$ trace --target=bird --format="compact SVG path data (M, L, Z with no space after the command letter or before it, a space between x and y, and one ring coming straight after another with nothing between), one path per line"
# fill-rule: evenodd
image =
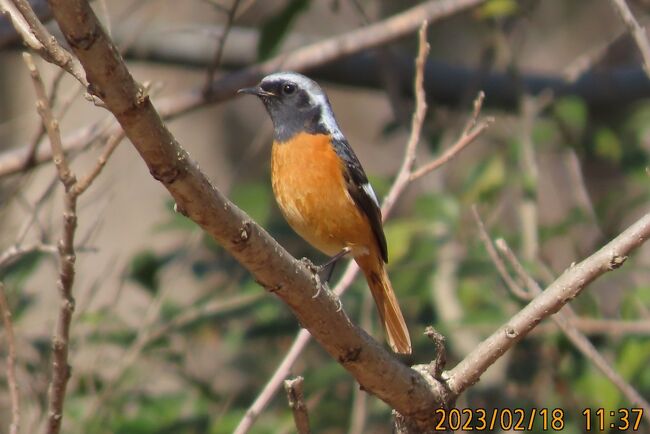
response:
M411 354L411 343L408 329L386 270L388 255L379 202L359 160L338 125L327 95L315 81L297 72L277 72L266 76L254 87L239 89L239 93L255 95L262 101L272 121L274 130L271 157L271 178L273 192L282 214L294 231L315 248L332 258L328 264L347 254L351 255L364 274L374 299L388 344L396 354Z

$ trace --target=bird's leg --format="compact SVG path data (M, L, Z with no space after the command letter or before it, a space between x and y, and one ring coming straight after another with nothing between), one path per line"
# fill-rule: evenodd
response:
M328 283L333 273L336 263L342 258L351 252L351 248L346 246L338 253L332 257L325 263L317 267L317 272L322 282Z

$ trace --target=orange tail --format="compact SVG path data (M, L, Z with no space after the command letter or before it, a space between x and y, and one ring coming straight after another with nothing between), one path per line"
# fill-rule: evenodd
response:
M381 321L386 334L387 341L393 351L402 354L411 354L411 343L409 333L394 292L387 274L385 268L383 260L375 255L371 254L355 258L365 276L376 304Z

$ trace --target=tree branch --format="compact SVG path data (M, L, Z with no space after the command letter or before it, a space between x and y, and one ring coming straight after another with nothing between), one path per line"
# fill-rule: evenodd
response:
M196 222L255 276L266 289L280 297L292 310L300 322L317 339L324 349L354 376L360 384L406 416L426 426L431 424L430 409L444 405L447 400L446 390L440 383L426 378L424 373L410 369L385 350L382 346L351 322L330 290L320 286L317 277L301 262L296 260L258 225L213 187L167 129L141 86L134 81L118 52L102 28L88 3L82 0L51 0L50 4L55 18L71 47L84 67L92 88L115 116L129 138L147 164L153 177L161 182L175 199L178 210ZM449 12L452 2L444 1L423 4L428 8L415 7L420 12L445 6ZM460 2L464 4L475 4L476 0ZM332 47L331 55L337 55L336 47ZM244 75L249 81L256 75ZM302 57L296 52L296 62ZM222 95L217 88L215 95Z
M58 66L69 73L86 87L87 83L80 66L73 58L68 51L64 49L43 25L27 0L0 0L0 8L8 14L15 27L29 47L36 51L45 60Z
M644 70L650 79L650 44L645 29L638 23L628 6L625 0L611 0L612 4L623 21L628 31L632 36L635 41L643 60L643 64Z
M566 305L554 315L551 318L580 352L589 360L620 390L632 406L643 408L646 421L650 424L650 405L610 364L598 351L585 335L580 332L570 321L577 317L570 305ZM497 247L529 289L531 295L523 299L530 300L544 291L535 280L527 272L507 244L504 239L496 239Z
M311 432L308 413L304 399L303 386L304 378L300 376L296 377L296 378L284 381L284 386L287 396L289 405L292 410L294 421L298 434L310 434Z
M581 293L586 286L604 273L617 269L624 263L630 253L646 241L650 236L650 214L646 214L635 223L599 250L578 264L571 267L525 307L483 342L459 364L447 373L449 389L456 395L462 393L465 389L478 381L487 368L504 353L521 339L541 321L556 312Z
M57 121L53 118L45 88L37 69L29 53L24 53L24 60L30 72L37 98L37 108L50 140L53 155L53 159L57 169L59 179L65 188L63 222L63 232L58 245L60 264L57 285L62 300L52 342L52 368L51 381L48 394L49 405L48 410L48 421L46 430L47 434L57 434L60 430L67 384L70 376L70 367L68 363L68 357L70 326L75 304L72 294L72 287L75 275L75 265L74 237L77 223L76 208L76 197L70 193L76 180L67 163L64 153Z
M104 151L91 171L79 182L67 163L57 121L53 116L44 84L30 54L24 53L23 57L31 76L37 99L36 106L50 142L52 154L58 177L65 189L62 234L58 243L59 263L59 277L56 285L62 298L52 343L52 366L51 381L48 393L48 420L45 431L49 434L56 434L60 431L67 385L70 375L70 367L68 363L68 357L71 321L75 306L72 290L75 277L76 252L74 244L77 225L77 199L91 184L99 174L113 151L123 138L122 134L114 135L107 143Z
M11 421L9 425L9 434L18 434L20 426L20 397L16 377L15 369L16 349L14 333L13 329L12 316L5 294L5 289L4 284L0 281L0 313L5 331L8 351L6 358L6 375L11 404Z
M479 116L485 96L484 92L480 91L474 102L474 109L471 118L469 119L458 140L438 157L410 174L410 180L413 181L435 170L445 164L459 154L462 150L476 139L494 122L494 118L489 117L479 121Z

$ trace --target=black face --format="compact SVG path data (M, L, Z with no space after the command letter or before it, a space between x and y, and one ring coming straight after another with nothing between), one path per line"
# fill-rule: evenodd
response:
M295 82L283 79L268 81L262 81L259 86L244 92L257 94L263 102L274 124L275 139L280 142L287 141L300 132L305 132L313 134L322 134L327 133L321 122L321 107L309 97L307 90L303 89Z

